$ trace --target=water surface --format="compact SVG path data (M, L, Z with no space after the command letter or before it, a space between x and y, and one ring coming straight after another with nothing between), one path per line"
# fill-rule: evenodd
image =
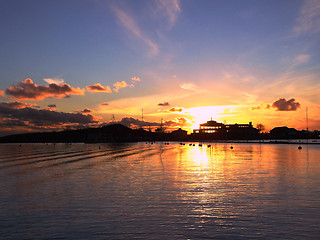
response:
M137 143L133 144L44 144L0 145L0 239L52 239L56 238L79 239L252 239L318 239L320 235L320 145L304 145L302 150L297 150L297 145L247 144L233 144L231 149L229 144L205 144L201 147L169 143L171 145Z

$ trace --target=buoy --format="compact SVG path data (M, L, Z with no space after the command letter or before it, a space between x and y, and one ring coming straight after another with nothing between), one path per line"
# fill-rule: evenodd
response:
M231 146L230 149L233 149L233 146Z
M297 148L300 150L303 148L300 146Z

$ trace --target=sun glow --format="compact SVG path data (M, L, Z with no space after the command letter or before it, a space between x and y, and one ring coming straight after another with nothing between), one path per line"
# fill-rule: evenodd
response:
M227 105L223 106L209 106L199 107L189 108L185 110L185 114L188 114L192 116L194 122L192 126L193 129L199 128L199 124L204 123L211 119L211 118L216 121L227 121L229 116L230 117L235 116L237 111L235 110L240 107L239 106Z

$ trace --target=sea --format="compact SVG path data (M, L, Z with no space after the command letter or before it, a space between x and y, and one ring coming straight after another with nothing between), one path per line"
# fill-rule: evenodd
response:
M225 143L184 143L142 142L140 143L98 144L0 144L0 239L320 239L320 145L304 144L300 150L297 144Z

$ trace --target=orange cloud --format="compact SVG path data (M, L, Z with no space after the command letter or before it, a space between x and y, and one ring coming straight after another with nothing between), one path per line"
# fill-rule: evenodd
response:
M185 109L182 107L173 107L168 110L171 112L181 112Z
M110 105L106 102L104 102L99 104L102 106L106 106Z
M252 107L251 110L255 110L270 109L271 107L271 105L267 103L262 103L260 104L258 105L260 106Z
M109 86L105 86L105 87L100 84L101 83L97 83L93 85L91 85L86 87L88 91L99 92L113 93L112 92L112 91L110 87Z
M25 81L21 81L18 85L19 86L12 86L5 90L7 95L11 95L13 99L26 100L41 100L45 98L53 98L51 97L59 98L68 97L71 95L84 95L84 89L76 88L74 88L69 85L65 83L60 84L52 83L47 86L38 85L34 84L32 80L30 79L26 79Z
M0 90L0 96L4 96L4 91L2 90Z
M117 91L121 88L124 88L128 86L129 86L125 81L120 81L122 82L117 82L114 84L112 85L116 88L112 89L116 92L119 92ZM130 86L132 87L134 86L132 85Z
M130 79L134 82L140 82L142 80L138 77L133 77Z

